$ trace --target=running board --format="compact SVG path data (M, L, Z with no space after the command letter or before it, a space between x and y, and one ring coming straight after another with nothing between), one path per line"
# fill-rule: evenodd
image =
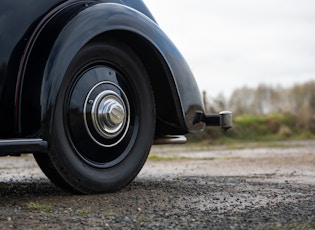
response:
M45 141L41 139L37 138L20 138L16 139L0 139L0 156L4 156L9 155L15 156L26 153L38 153L47 152L48 150L48 143Z
M184 136L180 135L174 136L170 135L166 135L161 137L160 137L154 140L153 144L155 145L172 144L185 144L187 142L187 138Z

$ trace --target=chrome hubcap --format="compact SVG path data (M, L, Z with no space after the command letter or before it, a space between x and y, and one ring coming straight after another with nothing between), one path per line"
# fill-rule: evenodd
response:
M113 138L120 134L123 128L126 121L126 107L124 102L116 92L110 90L106 90L108 91L104 91L98 95L93 103L92 111L91 112L93 124L95 128L99 134L106 138Z
M125 136L128 130L130 123L130 108L129 104L128 99L123 90L119 86L112 82L104 81L97 84L90 90L85 100L84 109L84 118L85 126L87 130L89 135L92 139L95 142L99 145L105 147L109 147L117 145Z

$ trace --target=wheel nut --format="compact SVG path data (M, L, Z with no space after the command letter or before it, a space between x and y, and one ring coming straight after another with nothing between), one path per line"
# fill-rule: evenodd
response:
M107 125L112 126L116 126L120 124L124 121L125 111L124 113L124 109L119 103L112 101L111 102L107 102L107 104L104 109L105 121Z

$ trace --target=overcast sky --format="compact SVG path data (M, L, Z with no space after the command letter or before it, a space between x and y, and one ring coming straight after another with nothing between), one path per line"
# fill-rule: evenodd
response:
M315 0L309 0L175 0L144 0L161 27L184 55L193 72L201 90L206 90L209 95L215 96L221 92L228 97L233 89L245 86L255 87L260 83L275 85L279 84L286 87L298 83L302 83L315 78Z

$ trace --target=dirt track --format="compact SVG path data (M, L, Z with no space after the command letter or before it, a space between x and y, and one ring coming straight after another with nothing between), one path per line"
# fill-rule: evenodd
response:
M0 229L138 229L315 229L315 140L295 143L289 142L285 148L249 148L238 150L230 150L223 148L215 148L200 150L192 149L188 146L172 147L166 146L153 148L150 154L154 160L149 160L134 182L117 193L87 196L80 196L68 194L52 185L41 172L31 157L10 157L0 158Z

